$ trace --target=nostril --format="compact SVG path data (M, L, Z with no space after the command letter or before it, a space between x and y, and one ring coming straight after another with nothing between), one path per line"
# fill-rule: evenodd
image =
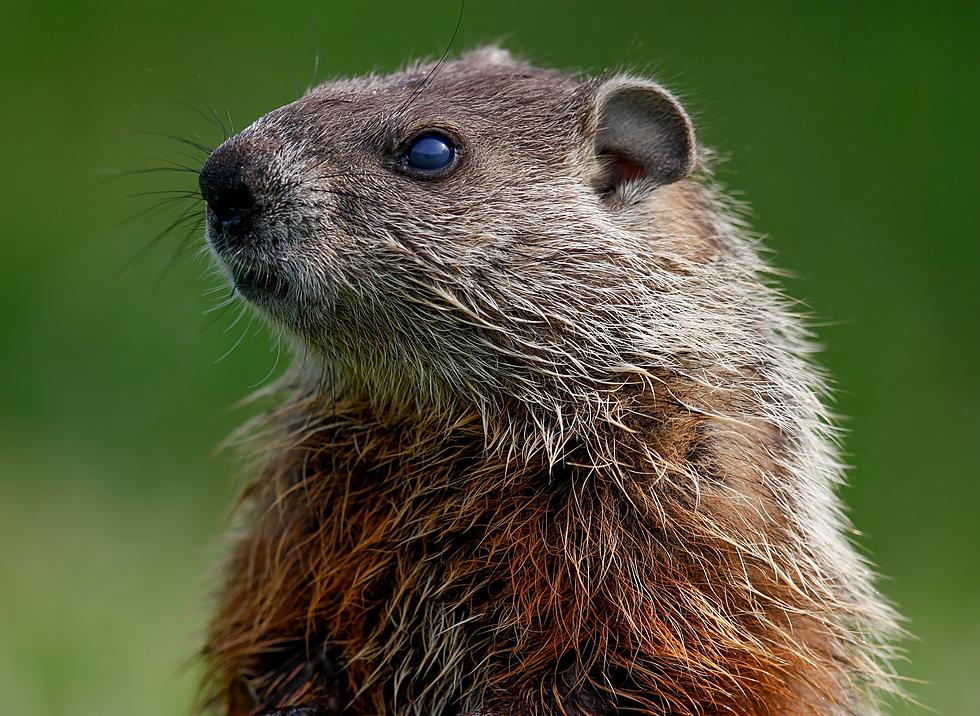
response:
M199 182L201 193L213 217L224 228L232 228L238 226L246 215L255 207L256 201L245 175L243 157L233 146L226 146L215 151L205 164L199 176Z
M240 221L244 216L254 205L254 199L245 184L239 184L205 198L209 208L217 220L224 224L234 224Z
M219 203L213 202L208 202L208 207L216 219L223 224L231 224L236 223L241 220L242 210L237 207L225 206Z

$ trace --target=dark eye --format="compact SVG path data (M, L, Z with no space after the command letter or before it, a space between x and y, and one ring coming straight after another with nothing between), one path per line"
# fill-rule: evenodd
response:
M448 140L435 134L424 134L413 140L408 149L406 157L407 163L411 168L422 172L436 172L449 166L455 155L455 150Z

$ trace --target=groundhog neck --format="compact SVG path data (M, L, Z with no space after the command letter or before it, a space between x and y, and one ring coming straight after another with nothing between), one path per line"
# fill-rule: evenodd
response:
M404 673L438 673L405 697L418 705L432 699L432 714L465 693L478 692L504 710L556 694L565 709L580 703L640 704L663 709L655 694L685 693L692 703L722 703L733 712L755 714L779 692L800 705L836 692L847 654L837 625L820 618L819 583L802 589L783 576L795 566L794 536L778 495L764 488L760 475L774 475L777 437L761 428L726 426L723 443L715 424L674 401L655 401L631 424L596 426L596 445L569 443L560 460L515 444L503 453L485 434L487 419L472 410L424 418L410 412L385 415L366 403L297 401L278 415L279 436L249 494L255 528L236 549L232 580L207 653L215 673L255 675L248 688L270 704L341 691L358 706L348 713L383 713L386 696L378 686ZM299 688L281 677L319 641L325 663L343 663L342 672L318 666ZM507 660L516 651L522 654L519 666Z

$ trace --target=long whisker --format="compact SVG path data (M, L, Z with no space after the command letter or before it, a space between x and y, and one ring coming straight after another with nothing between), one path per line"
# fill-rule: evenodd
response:
M169 271L195 235L199 236L204 225L204 217L202 214L197 221L193 222L185 233L178 246L165 265L154 286L154 291L159 289Z
M248 307L246 303L242 303L242 309L230 325L225 328L222 333L226 334L233 329L238 324L248 311Z
M150 161L160 162L163 167L172 167L196 173L200 173L200 167L196 158L181 152L175 152L175 155L191 160L191 164L184 164L168 158L154 157L146 157L145 160Z
M251 315L248 323L240 336L230 348L221 356L215 361L216 364L221 362L237 349L247 335L254 320L254 314L249 311L247 305L243 305L242 310L230 327L223 332L227 332L247 313Z
M444 65L457 37L463 18L466 4L465 0L461 0L460 8L454 29L448 44L438 61L419 84L414 89L410 95L394 113L393 119L400 117L404 111L408 109L421 93L431 82Z
M193 148L197 149L202 152L205 156L209 156L214 150L214 149L203 144L180 136L167 133L154 132L150 131L139 132L144 135L153 136L169 139Z
M191 198L200 199L200 193L196 191L180 189L167 189L165 190L154 190L131 193L123 196L126 198L134 198L159 195L176 195L178 194L186 198Z
M200 209L195 209L191 208L183 212L172 222L145 245L126 263L120 273L124 273L156 246L167 236L178 228L190 222L199 221L203 220L203 211Z
M276 351L274 363L265 376L256 383L250 386L250 389L255 389L267 382L275 373L279 365L282 351L282 342L283 330L280 328L274 338Z
M206 311L205 314L216 313L201 329L199 333L202 333L215 325L227 312L230 308L238 302L238 297L233 286L227 299Z
M179 166L156 166L147 168L121 171L104 180L101 184L106 184L122 178L155 173L179 173L183 174L188 173L198 175L200 170Z
M189 94L204 106L206 111L202 110L198 107L175 97L171 97L172 100L197 114L214 126L222 133L224 141L231 136L226 125L218 112L198 93L192 89L178 82L174 82L177 86Z
M137 212L123 219L117 224L117 228L131 223L139 219L158 213L164 209L175 203L190 201L200 202L200 197L196 195L182 195L164 198L157 201L148 207Z

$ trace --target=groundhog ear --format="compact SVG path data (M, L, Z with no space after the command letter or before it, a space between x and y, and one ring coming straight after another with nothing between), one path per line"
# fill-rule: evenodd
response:
M695 163L696 147L693 126L687 114L676 99L660 86L648 81L622 77L608 80L599 86L596 96L595 121L595 150L603 166L602 189L609 193L626 183L648 178L658 186L679 180L691 172Z

